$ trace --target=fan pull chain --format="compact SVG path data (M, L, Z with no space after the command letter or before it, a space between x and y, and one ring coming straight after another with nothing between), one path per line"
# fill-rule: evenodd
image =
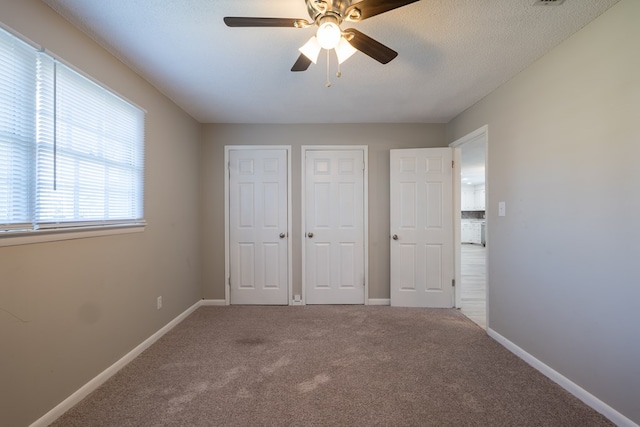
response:
M327 61L326 76L327 74L326 88L331 87L331 83L329 78L330 74L330 50L327 50ZM340 62L338 61L336 76L336 77L340 78L342 75L340 68Z
M331 87L331 83L329 79L330 69L330 59L329 50L326 50L327 54L327 69L326 71L327 75L326 88Z

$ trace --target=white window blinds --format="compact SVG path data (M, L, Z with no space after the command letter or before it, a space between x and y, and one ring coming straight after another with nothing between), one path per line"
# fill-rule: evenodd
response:
M38 52L32 47L0 29L0 229L21 229L31 226L32 219L31 212L32 208L34 143L36 136L36 124L34 119L36 114L37 64Z
M52 132L43 132L37 143L37 223L44 228L63 223L78 225L99 222L107 224L129 220L141 220L143 213L143 157L144 117L141 111L60 63L54 65L55 98L52 103L56 109L50 113L55 116L55 126Z
M143 223L144 189L144 112L126 101L47 55L21 42L0 29L0 231L107 225Z

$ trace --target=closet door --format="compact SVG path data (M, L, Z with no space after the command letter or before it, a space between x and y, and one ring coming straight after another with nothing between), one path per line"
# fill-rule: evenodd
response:
M364 222L364 150L310 150L306 152L304 185L305 191L305 298L307 304L365 304Z
M230 304L288 304L288 243L287 217L288 211L287 188L287 152L283 149L258 149L254 150L229 150L229 234Z

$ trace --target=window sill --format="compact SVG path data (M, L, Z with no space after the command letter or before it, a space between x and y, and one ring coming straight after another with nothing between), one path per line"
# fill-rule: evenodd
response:
M115 235L136 233L145 231L146 223L138 223L138 224L104 226L91 226L63 229L55 229L31 231L4 233L0 234L0 247L14 246L41 243L67 240L71 240Z

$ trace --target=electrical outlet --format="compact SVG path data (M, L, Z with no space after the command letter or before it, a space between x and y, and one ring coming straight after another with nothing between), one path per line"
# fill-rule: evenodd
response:
M157 299L157 308L159 311L162 307L162 296L158 296Z

